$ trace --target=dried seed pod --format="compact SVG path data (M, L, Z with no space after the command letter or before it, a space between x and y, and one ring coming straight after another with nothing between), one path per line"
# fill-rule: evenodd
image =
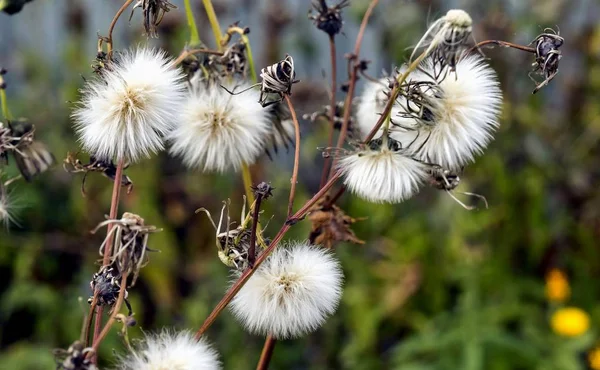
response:
M141 7L144 21L143 22L145 33L150 37L158 37L157 28L160 24L165 14L171 10L177 8L175 5L171 4L169 0L139 0L134 6L131 13L130 17L130 21L136 8Z
M350 242L356 244L364 244L365 242L357 237L351 227L355 222L362 220L353 218L345 214L343 210L334 204L329 204L329 199L325 198L320 200L312 209L308 217L311 223L311 231L309 237L310 244L316 244L331 248L336 244L340 242Z
M530 74L530 78L536 83L536 87L533 92L534 94L551 81L555 77L558 72L559 61L562 57L562 52L558 49L564 44L564 38L560 36L558 31L547 28L544 33L540 34L531 44L535 44L535 62L531 65L535 68L532 73L536 73L542 75L545 79L538 83Z
M437 189L446 191L450 196L454 200L464 208L468 210L476 209L476 207L466 205L453 195L452 191L457 188L460 182L459 172L462 172L462 168L460 171L454 171L442 168L442 166L432 165L430 169L430 176L428 180L429 185ZM468 192L458 192L461 194L467 195L479 198L484 202L486 209L488 208L488 203L486 198L479 194Z
M83 164L77 157L77 153L68 152L63 164L63 168L70 173L85 173L82 180L81 191L85 197L85 183L88 172L100 172L106 177L114 182L116 177L116 171L117 169L115 165L112 161L100 160L91 155L90 158L89 163ZM133 189L133 184L130 178L126 175L122 173L121 180L121 186L126 187L128 195Z
M54 162L54 156L49 152L44 144L38 141L34 141L34 135L35 129L34 125L25 120L19 120L15 121L9 121L7 127L0 126L0 160L7 161L9 152L13 155L18 168L21 174L26 181L31 181L33 177L46 171Z
M334 6L328 7L325 0L312 0L312 9L309 10L309 17L319 29L323 31L332 37L337 34L340 33L344 22L342 18L341 10L349 5L349 0L342 0ZM312 13L313 9L317 13Z
M97 294L96 306L105 306L113 307L117 300L120 292L122 288L120 284L121 276L113 267L107 266L102 266L98 272L94 274L90 283L90 287L94 295L88 298L88 303L92 305L95 296ZM127 299L129 291L125 290L124 295L124 300L129 310L129 317L132 313L132 309Z
M96 370L99 368L96 367L88 354L95 351L90 347L85 348L83 344L79 341L75 341L67 350L61 349L56 349L53 351L57 366L56 370Z

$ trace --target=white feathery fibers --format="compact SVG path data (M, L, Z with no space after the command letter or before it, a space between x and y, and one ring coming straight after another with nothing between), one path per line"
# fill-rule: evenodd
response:
M400 142L413 155L420 160L439 165L450 170L454 170L474 161L475 155L481 154L493 138L493 134L499 125L498 120L502 103L502 95L495 71L483 61L482 57L473 55L461 59L456 66L456 74L450 72L439 84L439 96L431 97L430 108L433 114L433 123L423 124L414 119L394 119L394 123L399 123L406 128L392 127L390 137ZM432 73L432 64L425 64L425 70Z
M187 331L176 332L167 330L163 330L160 334L147 335L140 347L121 359L117 367L118 370L216 370L222 368L217 353L204 339L196 341L193 335Z
M72 115L75 121L75 128L82 146L87 152L101 159L122 159L133 162L163 149L163 137L173 129L184 95L185 88L183 75L180 69L175 68L164 51L142 47L122 53L115 63L111 64L111 69L106 69L101 78L90 80L85 84L79 104Z
M380 150L363 150L341 158L338 163L338 167L342 174L346 186L351 192L368 201L376 203L400 203L418 193L420 187L428 176L427 165L416 160L398 151L393 151L385 148Z
M243 163L252 164L265 149L266 142L271 132L271 124L269 118L269 112L258 103L259 94L257 90L252 89L238 95L232 95L219 86L199 84L191 90L179 117L178 127L171 133L170 138L172 145L170 151L173 155L181 156L188 167L199 168L205 171L216 171L223 172L229 169L238 170ZM248 87L245 83L235 89L240 91ZM227 86L230 91L235 86Z
M296 338L318 329L337 308L342 294L343 275L340 264L330 251L307 243L297 243L287 246L282 246L275 250L241 289L231 302L230 308L235 316L249 332L264 335L271 335L277 339Z
M389 97L385 94L391 90L388 88L389 82L388 78L381 78L377 82L371 81L367 81L359 101L356 113L356 118L359 131L362 139L366 138L380 118L381 115L385 108L388 98ZM399 108L395 103L392 107L392 117L399 112ZM380 128L373 138L376 139L381 136L382 129Z

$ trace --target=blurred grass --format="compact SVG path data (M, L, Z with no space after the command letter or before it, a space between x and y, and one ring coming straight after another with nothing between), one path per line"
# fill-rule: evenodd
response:
M345 194L340 205L352 217L368 217L354 226L357 236L368 242L363 246L341 244L336 249L346 276L344 296L338 312L318 332L301 339L277 343L272 369L489 369L493 370L544 369L568 370L585 369L585 353L598 341L600 256L598 241L600 199L598 162L600 67L600 28L595 24L574 24L579 7L560 4L549 14L532 1L531 8L512 8L499 2L465 4L477 23L477 38L494 37L527 43L544 26L559 24L567 40L561 72L549 87L532 97L532 84L527 77L530 59L511 50L485 50L501 79L505 97L503 119L496 139L474 165L467 167L459 189L486 195L491 208L467 212L445 194L429 189L401 205L373 205ZM20 226L0 231L0 367L18 370L52 369L52 348L66 348L78 338L101 236L88 233L108 212L111 187L105 178L91 174L87 180L87 197L80 196L81 177L63 172L59 165L31 184L20 183L14 195L18 197ZM223 199L232 199L232 219L238 219L242 191L240 174L214 175L186 171L178 161L162 154L126 170L135 183L135 191L123 199L120 210L137 213L164 231L151 237L150 248L157 249L130 295L139 326L130 330L131 337L166 326L196 329L228 288L228 271L216 258L213 229L205 217L193 212L203 206L218 214ZM72 27L68 39L56 47L61 51L58 69L46 63L36 50L15 46L0 56L0 64L18 65L9 82L9 104L14 115L26 116L38 126L37 136L47 143L59 160L77 148L68 114L93 56L84 54L86 40ZM387 53L367 57L378 58L369 72L376 75L381 67L400 62L423 31L429 5L435 15L447 10L440 2L411 3L384 1L371 23L371 36ZM544 273L552 266L567 271L573 293L568 303L582 308L590 314L593 327L584 335L570 340L552 333L547 319L554 308L544 298ZM226 369L251 369L258 358L264 339L246 334L226 311L207 334L220 352ZM283 222L293 158L285 152L271 162L266 158L253 168L256 182L266 179L276 188L275 196L265 204L265 215L274 215L266 232L272 236ZM325 130L303 121L302 165L297 206L307 199L318 185L321 161L315 147L325 145ZM320 68L328 69L327 55L317 52L327 36L318 39L302 38L299 55L310 62L313 78L300 76L307 91L320 88ZM187 34L182 8L167 14L159 43L177 54ZM296 50L294 30L307 24L305 4L284 29L275 48ZM346 13L346 42L352 43L366 2L356 1ZM106 363L125 348L113 332L102 347L100 357ZM306 220L291 228L288 239L306 239L310 226ZM26 11L12 18L0 14L0 21L30 21ZM301 113L309 112L312 103L295 94ZM139 35L139 18L133 18L128 35ZM238 14L239 9L222 7L216 11ZM251 43L261 43L253 28ZM200 18L199 24L208 35L207 23ZM379 49L368 44L366 54ZM476 200L458 194L467 203Z

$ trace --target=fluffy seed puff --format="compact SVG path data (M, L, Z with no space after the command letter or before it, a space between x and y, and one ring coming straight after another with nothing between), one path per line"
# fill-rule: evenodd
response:
M245 163L250 164L254 162L264 150L266 143L271 133L270 112L258 104L259 92L255 90L249 90L243 94L233 95L218 85L211 84L207 85L200 83L191 88L190 92L179 116L178 126L170 135L171 146L170 153L182 157L184 162L188 167L199 168L205 171L216 171L223 172L229 169L237 170ZM247 85L237 86L236 90L246 89ZM234 86L228 86L229 91Z
M376 203L399 203L415 195L428 176L427 165L407 155L406 150L401 148L398 142L391 139L385 145L380 138L370 142L368 146L342 156L338 163L338 168L342 174L345 185L351 192L368 201Z
M383 78L376 81L367 81L357 107L356 117L361 138L365 139L380 118L388 100L390 91L388 78ZM397 104L392 105L392 116L399 113L399 108ZM381 136L382 128L374 136L375 140Z
M193 335L188 331L176 332L165 330L160 333L153 335L147 335L144 341L139 347L126 356L120 359L117 370L214 370L222 368L217 353L204 339L196 341Z
M296 338L318 329L337 308L342 294L343 274L339 263L330 251L307 243L298 243L279 247L258 269L232 300L230 307L234 315L249 332L264 335L269 334L278 339Z
M439 165L450 170L456 170L474 160L475 155L482 153L492 139L492 135L499 125L498 119L502 103L502 95L495 71L478 56L472 55L460 60L456 66L456 73L449 73L435 81L432 61L423 66L424 71L416 71L408 77L413 81L425 82L421 95L422 101L418 102L404 99L403 107L421 105L421 114L415 115L408 114L392 117L393 125L390 136L401 143L411 154L422 161Z
M173 129L185 92L184 78L182 72L174 67L164 51L140 47L125 52L115 57L115 61L105 70L100 78L88 81L82 91L82 97L72 116L75 121L75 128L84 149L96 158L106 160L123 160L133 162L163 149L163 137Z

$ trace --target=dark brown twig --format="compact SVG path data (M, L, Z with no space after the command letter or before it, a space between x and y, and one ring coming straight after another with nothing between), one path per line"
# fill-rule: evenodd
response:
M470 49L469 50L467 54L469 54L474 51L479 49L483 46L493 44L493 45L497 45L505 47L509 47L528 52L532 53L536 53L536 49L531 47L525 46L504 41L498 40L486 40L478 43Z
M329 37L331 66L331 85L330 108L329 116L330 122L327 149L333 146L333 140L335 123L336 99L337 85L336 87L337 73L336 53L335 36L330 34ZM325 184L329 175L331 161L331 157L325 157L320 184L320 188Z

